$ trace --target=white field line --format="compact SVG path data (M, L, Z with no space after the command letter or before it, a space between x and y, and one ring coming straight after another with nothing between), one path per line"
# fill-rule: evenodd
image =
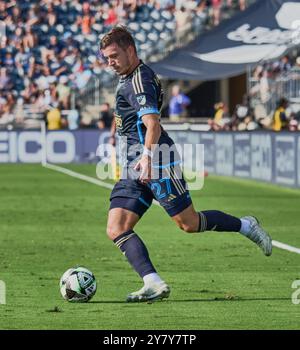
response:
M111 184L105 182L86 175L81 174L65 168L47 163L48 164L43 164L44 167L60 172L75 178L94 184L99 186L104 187L108 189L113 189L114 186Z
M300 254L300 249L292 246L288 245L287 244L272 240L272 245L278 248L286 250L292 252Z
M109 189L113 189L114 185L105 182L86 175L81 174L65 168L47 163L46 164L42 164L42 166L52 170L60 172L70 176L90 183ZM292 252L299 254L300 254L300 248L297 248L284 243L273 240L272 243L273 246L287 251ZM158 201L153 200L155 205L159 205Z

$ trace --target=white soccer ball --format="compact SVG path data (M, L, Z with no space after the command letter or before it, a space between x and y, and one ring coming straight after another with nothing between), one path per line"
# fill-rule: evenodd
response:
M68 269L62 276L60 280L60 292L64 299L70 302L86 302L90 300L95 294L97 289L97 285L95 277L91 271L86 268L81 266L79 266L72 268Z

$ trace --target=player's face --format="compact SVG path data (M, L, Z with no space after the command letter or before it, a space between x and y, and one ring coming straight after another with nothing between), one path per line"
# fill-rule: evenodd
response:
M107 60L109 66L119 75L123 75L127 73L130 69L131 65L130 58L130 48L124 50L116 44L114 43L102 50L102 52L104 56Z

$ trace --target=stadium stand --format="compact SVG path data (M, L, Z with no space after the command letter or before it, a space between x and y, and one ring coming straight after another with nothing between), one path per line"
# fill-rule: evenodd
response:
M300 109L300 100L299 96L300 88L300 48L292 50L287 54L277 60L263 64L257 66L249 80L250 89L249 89L252 105L258 106L257 118L264 120L264 127L272 127L271 119L280 99L284 98L288 100L290 105L286 112L290 122L286 128L291 131L300 130L300 125L299 123L300 117L299 113Z
M117 23L125 23L135 36L140 57L146 61L157 60L174 48L185 44L201 31L238 11L245 8L246 0L206 1L201 0L173 1L147 1L143 0L111 1L93 0L89 1L71 0L13 0L9 1L0 1L0 22L6 33L0 37L0 128L31 128L37 126L37 121L43 118L48 110L57 106L64 111L62 115L68 115L68 111L80 110L84 105L93 105L100 106L106 99L105 91L98 92L103 86L107 89L114 87L115 79L98 58L98 43L101 36ZM99 116L99 110L94 109L94 116ZM88 111L84 119L89 120ZM216 6L218 10L216 19Z

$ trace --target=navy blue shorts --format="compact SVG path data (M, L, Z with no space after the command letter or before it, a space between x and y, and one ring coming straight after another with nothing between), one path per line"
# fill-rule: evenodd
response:
M157 200L160 204L167 212L171 217L177 215L192 204L189 192L186 187L186 183L183 177L179 178L173 168L167 170L167 176L165 176L160 179L152 180L146 185L142 184L138 180L128 179L122 179L117 183L115 184L110 197L111 204L110 205L110 209L117 208L123 208L131 211L142 217L143 215L152 204L153 199Z

